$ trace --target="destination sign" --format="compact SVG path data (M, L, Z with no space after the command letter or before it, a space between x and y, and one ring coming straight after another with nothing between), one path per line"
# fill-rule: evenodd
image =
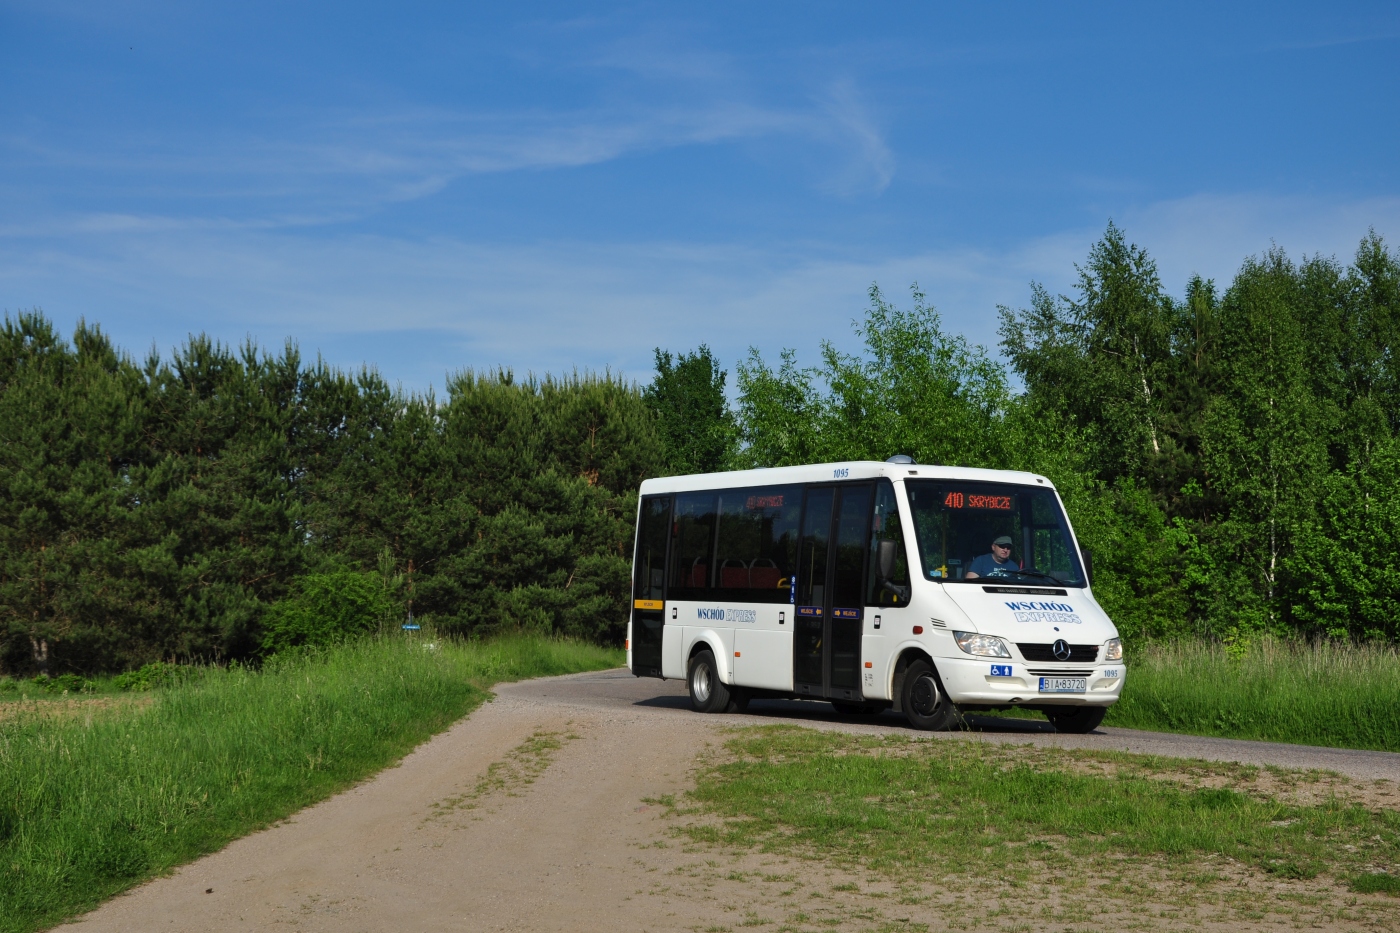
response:
M966 493L959 491L946 492L943 502L944 508L955 509L969 509L1009 511L1013 508L1011 496L980 494L982 493Z

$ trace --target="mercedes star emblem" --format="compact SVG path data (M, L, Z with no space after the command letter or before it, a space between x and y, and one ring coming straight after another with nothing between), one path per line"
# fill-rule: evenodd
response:
M1071 653L1070 646L1062 639L1055 641L1052 647L1052 653L1056 659L1063 662L1069 660Z

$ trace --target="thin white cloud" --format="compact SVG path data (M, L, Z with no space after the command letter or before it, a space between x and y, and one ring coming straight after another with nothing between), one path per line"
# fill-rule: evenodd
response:
M663 150L783 136L819 141L845 164L828 187L846 193L883 190L892 175L893 157L848 88L823 106L806 111L777 109L738 101L717 101L689 107L643 107L497 115L418 110L325 120L278 138L152 140L138 136L99 147L12 136L0 139L0 162L16 174L36 165L105 176L104 189L117 193L128 186L183 208L190 223L227 221L208 205L224 202L243 214L239 222L303 224L303 218L361 214L383 204L432 197L456 179L476 175L575 168ZM30 217L31 229L53 223L52 218ZM134 216L120 222L135 227Z
M1296 260L1308 254L1335 258L1344 265L1352 260L1361 239L1372 226L1394 246L1400 246L1400 198L1382 197L1343 201L1301 196L1256 194L1206 194L1156 203L1124 211L1119 221L1131 239L1145 247L1156 258L1166 287L1180 294L1191 275L1199 274L1226 287L1245 256L1260 256L1276 244Z
M891 182L895 171L895 159L865 102L851 81L840 81L831 86L823 107L831 118L830 125L837 136L851 146L854 152L848 168L829 180L824 187L845 194L872 192L876 194L883 192Z
M1073 288L1075 268L1104 229L1097 225L997 247L913 250L883 257L851 245L555 242L511 247L441 238L414 240L374 236L311 237L297 231L225 228L163 229L35 242L11 241L0 257L0 306L11 311L40 305L65 328L80 316L105 325L127 348L172 347L191 330L206 330L233 343L250 334L271 348L296 337L308 353L324 347L340 365L376 364L411 387L440 386L447 370L505 364L523 372L612 367L645 379L655 345L679 350L707 341L730 366L753 345L770 355L790 346L812 362L819 339L852 342L850 323L864 312L867 286L877 281L892 299L907 303L907 286L916 281L942 313L946 328L994 349L997 305L1025 306L1032 280L1060 292ZM1226 287L1243 258L1277 243L1295 257L1319 252L1347 262L1369 227L1400 238L1400 198L1332 203L1303 199L1200 196L1124 210L1115 220L1157 259L1166 288L1179 295L1191 273L1201 273Z

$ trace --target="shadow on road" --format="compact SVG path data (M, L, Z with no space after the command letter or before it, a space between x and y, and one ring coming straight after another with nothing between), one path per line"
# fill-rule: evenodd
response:
M855 716L838 714L827 702L790 699L757 699L750 702L745 716L773 721L856 722L898 729L909 729L904 717L888 710L869 716ZM1002 734L1054 734L1056 729L1047 721L969 714L965 718L967 731ZM683 694L651 697L635 701L633 705L643 707L680 710L689 710L689 697Z

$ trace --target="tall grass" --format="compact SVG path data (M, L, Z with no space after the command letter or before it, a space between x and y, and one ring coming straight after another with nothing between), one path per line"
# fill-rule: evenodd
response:
M28 704L0 720L0 931L28 931L56 923L152 875L222 847L231 840L284 817L385 767L481 703L491 682L606 668L621 663L621 652L575 642L519 637L485 643L415 642L400 639L363 641L270 662L262 671L209 669L156 693L151 704L55 717L44 712L45 704Z
M1400 651L1383 645L1293 642L1265 639L1233 655L1217 644L1191 641L1149 647L1131 659L1121 701L1108 712L1108 725L1173 732L1361 749L1400 751Z

